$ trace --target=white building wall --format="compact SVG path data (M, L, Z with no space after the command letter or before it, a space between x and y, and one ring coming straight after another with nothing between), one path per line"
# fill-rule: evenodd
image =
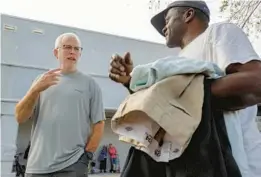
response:
M258 127L261 133L261 116L258 116L257 119Z

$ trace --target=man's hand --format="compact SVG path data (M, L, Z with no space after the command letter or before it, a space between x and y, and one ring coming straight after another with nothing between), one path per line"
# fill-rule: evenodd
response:
M44 74L38 79L34 82L27 93L18 103L15 108L15 116L18 123L22 123L28 120L32 115L36 105L38 99L40 94L43 90L45 90L51 86L57 84L58 80L59 73L60 69L56 69L48 71Z
M31 88L32 92L40 93L41 92L45 90L50 87L50 86L55 85L57 84L59 80L58 78L60 75L60 70L62 69L53 69L55 70L51 70L45 73L33 84Z
M110 65L109 75L110 79L116 82L120 83L124 85L128 85L130 81L131 78L130 73L132 72L133 68L133 61L131 60L130 53L128 52L123 56L125 57L122 57L116 54L117 55L113 55L111 60Z

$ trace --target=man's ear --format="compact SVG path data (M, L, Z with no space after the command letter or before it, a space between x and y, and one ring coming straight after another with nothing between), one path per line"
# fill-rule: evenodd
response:
M185 24L186 23L188 23L192 21L195 15L195 10L193 8L189 8L184 14L183 16Z
M58 59L58 49L54 49L53 52L54 56Z

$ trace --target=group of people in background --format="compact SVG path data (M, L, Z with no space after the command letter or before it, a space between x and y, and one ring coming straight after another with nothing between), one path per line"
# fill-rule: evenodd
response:
M99 167L100 172L106 173L107 171L107 160L109 157L110 163L110 171L108 172L115 173L120 171L119 166L118 155L116 147L114 146L110 143L108 146L104 145L101 150L98 156L98 160L100 164Z

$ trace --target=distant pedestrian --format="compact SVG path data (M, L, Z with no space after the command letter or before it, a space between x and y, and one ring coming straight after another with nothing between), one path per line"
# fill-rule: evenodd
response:
M117 156L117 151L115 147L111 144L109 144L109 148L108 149L110 157L111 167L110 171L111 173L115 173L117 169L116 170Z

